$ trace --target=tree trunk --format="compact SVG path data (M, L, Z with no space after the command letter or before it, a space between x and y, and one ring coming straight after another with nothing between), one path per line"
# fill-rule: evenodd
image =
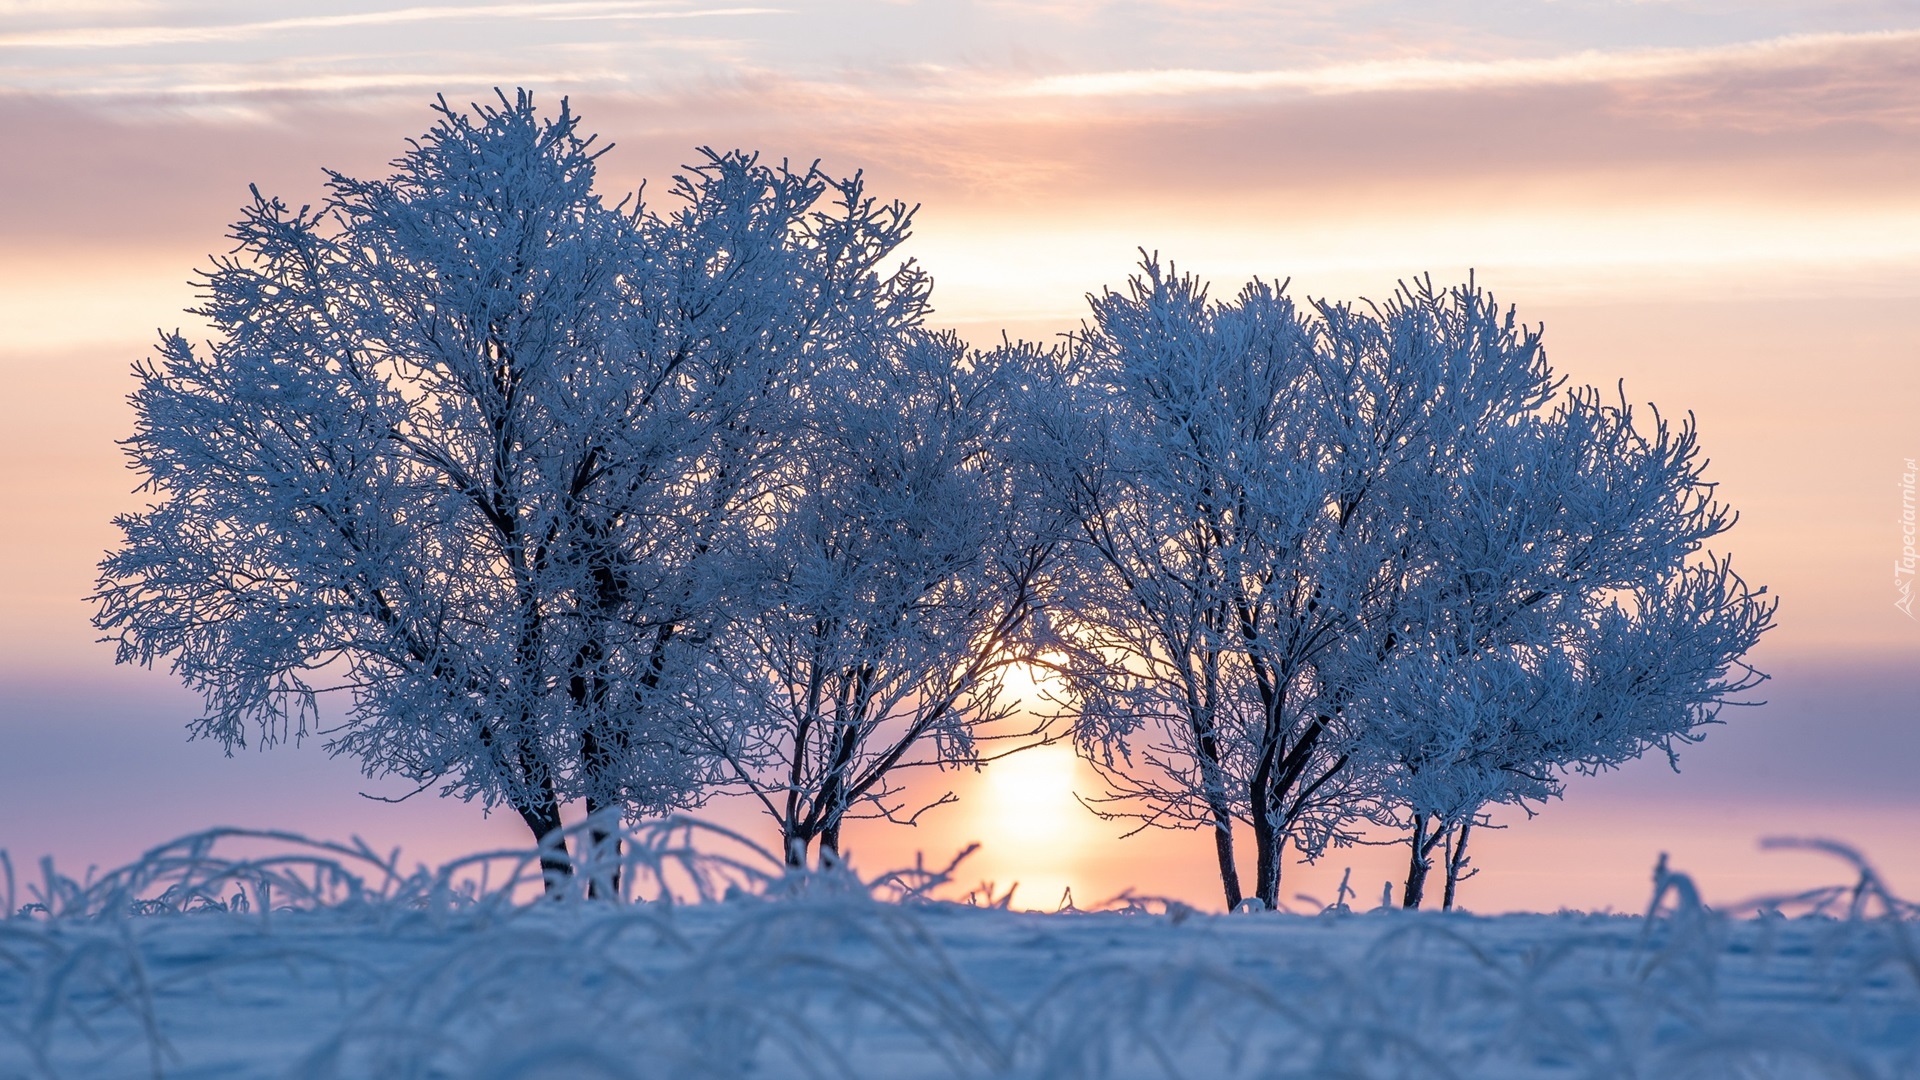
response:
M1269 911L1278 910L1278 895L1280 876L1281 849L1285 837L1278 835L1264 806L1257 803L1253 819L1253 828L1257 854L1255 896Z
M1269 748L1249 782L1248 801L1256 853L1256 869L1255 896L1269 911L1277 910L1278 874L1278 852L1272 811L1275 804L1276 768L1284 772L1284 763L1276 763L1273 749Z
M1220 754L1217 740L1207 713L1190 713L1188 718L1201 759L1203 787L1203 794L1214 822L1214 837L1222 887L1230 911L1237 907L1243 899L1232 842L1232 815L1227 803L1220 768Z
M515 803L516 810L541 846L540 863L545 892L549 898L558 898L564 895L566 884L572 873L572 864L562 844L546 847L547 838L563 828L557 799L550 780L543 780L534 799L529 804Z
M836 815L832 822L822 831L819 843L818 856L820 869L825 870L829 868L829 863L836 866L840 863L840 833L841 819Z
M1301 784L1320 738L1328 728L1331 718L1323 714L1315 717L1284 756L1277 752L1284 743L1276 741L1267 752L1263 765L1255 772L1249 791L1259 855L1257 895L1269 910L1277 910L1284 847L1293 823L1291 814L1298 813L1305 798L1342 768L1347 760L1344 755L1298 796L1293 809L1277 824L1273 819L1282 814L1287 794Z
M585 801L587 814L595 823L589 830L588 839L594 859L612 859L611 867L596 870L589 876L588 898L619 900L622 894L622 866L623 840L613 831L600 825L597 815L605 808L594 796L588 796Z
M1228 910L1236 909L1243 899L1233 847L1232 826L1231 817L1222 814L1216 809L1216 822L1213 832L1221 880Z
M841 826L848 808L847 779L853 768L854 759L859 746L859 725L844 724L834 744L833 758L815 802L815 820L820 823L820 869L826 869L829 857L837 863Z
M1452 910L1455 905L1457 886L1468 863L1466 851L1468 837L1473 821L1469 818L1459 825L1458 839L1448 850L1446 858L1446 878L1443 897L1443 910Z
M1416 814L1414 820L1413 832L1410 842L1411 853L1408 876L1403 892L1403 909L1418 909L1423 901L1425 881L1430 867L1430 855L1434 843L1428 838L1426 814Z
M595 789L614 769L614 751L599 737L597 718L605 713L608 686L599 672L605 653L596 638L590 638L575 652L574 672L569 681L569 694L577 710L587 719L581 730L581 763ZM613 857L611 871L590 874L588 889L589 899L619 899L622 890L620 858L622 842L618 839L608 840L614 835L598 824L597 814L611 804L591 792L585 799L588 818L595 823L590 827L587 841L595 858ZM604 583L599 587L602 606L610 605L615 598L608 595L610 586Z
M803 870L807 867L809 850L812 842L812 835L800 832L796 827L788 826L783 829L782 840L786 867L792 870Z

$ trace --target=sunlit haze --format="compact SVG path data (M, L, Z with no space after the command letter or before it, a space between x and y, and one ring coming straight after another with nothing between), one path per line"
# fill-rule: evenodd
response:
M702 146L747 148L866 176L872 194L920 205L910 253L935 276L935 320L979 343L1072 331L1091 292L1122 287L1144 248L1210 280L1223 297L1258 275L1301 297L1383 298L1413 275L1479 283L1544 330L1549 359L1563 375L1696 420L1722 497L1743 515L1721 542L1745 575L1780 596L1779 624L1755 661L1776 678L1696 747L1571 785L1568 796L1484 834L1462 899L1475 910L1633 907L1662 850L1723 900L1832 875L1801 856L1759 854L1761 835L1835 835L1861 844L1909 896L1920 891L1920 624L1894 606L1902 462L1920 455L1920 8L1905 3L1576 0L1572 2L857 2L702 4L662 1L286 3L0 0L0 497L10 511L0 581L0 844L16 858L106 863L193 827L244 823L366 838L432 858L522 839L517 819L423 796L396 806L359 797L390 793L309 744L228 758L182 734L196 704L165 672L119 670L88 624L96 563L117 538L111 516L146 505L114 442L131 432L129 365L150 352L156 328L197 330L189 274L216 252L251 183L296 205L320 200L325 169L374 176L430 123L435 93L456 104L523 86L554 108L563 96L607 142L600 187L664 201L672 174ZM1101 791L1065 742L968 770L915 776L920 802L956 793L914 828L863 821L847 843L868 871L983 845L961 869L962 886L1019 884L1014 906L1099 902L1127 888L1219 907L1209 837L1100 820L1081 804ZM1313 868L1288 866L1282 893L1324 903L1347 866L1367 903L1405 868L1405 846L1335 850ZM710 812L775 844L752 806L720 802Z

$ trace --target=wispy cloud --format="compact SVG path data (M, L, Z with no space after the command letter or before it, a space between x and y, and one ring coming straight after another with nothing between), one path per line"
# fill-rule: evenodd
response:
M153 93L189 97L215 97L284 94L363 94L371 92L416 89L448 89L460 86L516 86L617 85L625 76L613 71L572 70L568 71L409 72L333 73L304 76L220 79L183 82L158 88ZM125 92L116 88L69 90L70 97L113 96Z
M134 12L153 11L160 7L160 0L60 0L58 14L65 17L81 14L126 14ZM46 0L0 0L0 17L41 16L48 14Z
M1587 50L1562 56L1477 61L1418 58L1389 59L1294 69L1239 71L1181 68L1059 74L1004 83L997 93L1009 97L1095 98L1156 97L1291 90L1308 95L1455 89L1486 89L1532 85L1590 85L1675 78L1729 70L1786 66L1809 62L1835 50L1866 45L1912 46L1920 43L1920 30L1894 30L1786 36L1751 42L1696 48L1655 48L1612 51Z
M0 35L0 48L43 49L129 48L230 42L294 32L450 21L504 20L581 20L585 19L672 20L787 14L787 8L741 7L687 10L663 8L661 4L627 0L577 0L573 2L410 7L384 11L293 17L252 22L187 26L149 25L140 26L59 28Z

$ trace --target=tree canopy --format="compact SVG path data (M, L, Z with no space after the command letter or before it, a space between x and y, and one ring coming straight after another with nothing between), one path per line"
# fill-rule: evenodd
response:
M316 734L374 775L514 810L538 838L557 835L565 803L636 819L742 790L776 820L790 861L833 852L850 816L903 816L902 769L983 765L998 751L1070 736L1106 784L1094 811L1139 826L1198 827L1212 834L1226 903L1276 905L1283 862L1398 828L1411 846L1405 902L1417 906L1437 850L1453 897L1471 829L1492 806L1550 799L1569 772L1605 770L1654 749L1671 755L1762 678L1744 659L1773 621L1773 603L1705 547L1735 522L1707 479L1694 428L1554 376L1540 337L1478 287L1413 282L1381 304L1300 303L1257 279L1226 302L1150 257L1126 290L1093 296L1091 320L1062 344L976 348L927 328L932 282L902 251L915 211L868 196L863 181L708 149L676 179L664 208L595 193L597 148L565 103L549 118L524 93L440 117L380 181L330 174L325 202L297 209L257 192L201 282L209 343L169 334L136 370L136 431L125 447L153 505L117 520L126 540L102 563L95 620L126 662L166 663L207 702L194 730L231 748ZM1058 674L1058 711L1006 728L1016 706L997 692L1016 663ZM1252 891L1243 888L1232 839L1245 826L1256 841ZM346 701L320 723L323 693Z

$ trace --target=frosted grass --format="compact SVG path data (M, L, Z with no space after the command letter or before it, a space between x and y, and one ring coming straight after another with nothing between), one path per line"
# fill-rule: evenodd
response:
M672 818L593 846L583 825L564 836L577 871L562 899L541 899L540 851L490 851L435 868L403 870L398 854L272 832L216 829L160 846L122 869L76 881L44 862L32 876L5 866L9 917L0 921L0 1077L573 1077L1390 1078L1891 1078L1920 1076L1920 953L1913 906L1893 894L1858 853L1828 841L1781 841L1834 855L1837 885L1718 911L1703 905L1689 877L1660 865L1646 916L1401 913L1205 916L1178 905L1127 897L1106 911L1032 914L930 900L955 868L918 868L865 879L847 867L796 874L743 836ZM587 901L594 878L621 900Z

